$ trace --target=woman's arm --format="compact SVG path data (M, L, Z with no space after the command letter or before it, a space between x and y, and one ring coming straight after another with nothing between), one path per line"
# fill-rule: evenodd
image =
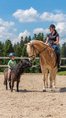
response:
M59 42L59 36L57 36L56 39L56 41L54 41L54 44L57 44L58 46Z
M49 38L47 36L45 44L49 44L48 43Z

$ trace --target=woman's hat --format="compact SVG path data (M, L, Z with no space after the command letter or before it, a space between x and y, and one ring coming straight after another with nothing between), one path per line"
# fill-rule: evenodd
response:
M52 24L49 26L49 30L50 28L54 28L55 30L55 26L56 25Z

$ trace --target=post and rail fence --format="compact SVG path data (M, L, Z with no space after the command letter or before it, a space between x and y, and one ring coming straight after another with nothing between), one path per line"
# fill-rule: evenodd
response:
M16 60L27 59L29 58L27 57L15 57ZM8 57L0 57L0 60L8 60L10 58ZM0 64L0 68L6 68L8 66L6 65ZM61 63L63 61L66 61L66 57L62 57L61 59ZM60 65L60 68L66 68L66 65ZM39 59L39 57L36 57L36 59Z

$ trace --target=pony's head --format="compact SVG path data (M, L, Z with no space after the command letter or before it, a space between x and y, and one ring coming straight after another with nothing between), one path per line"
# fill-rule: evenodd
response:
M36 51L34 45L33 46L32 42L28 42L30 43L27 43L27 48L26 49L30 60L31 60L35 59L36 55Z

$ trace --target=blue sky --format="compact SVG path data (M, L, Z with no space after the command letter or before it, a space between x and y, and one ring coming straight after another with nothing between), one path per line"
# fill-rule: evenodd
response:
M25 38L26 34L28 37L29 35L33 36L34 32L35 33L43 32L45 35L49 32L48 29L49 25L52 23L54 23L55 24L58 31L60 35L61 41L60 39L60 43L62 43L66 41L65 37L66 37L66 7L65 0L34 0L36 1L32 0L18 0L20 1L16 0L0 0L0 39L1 41L5 41L8 38L10 38L13 43L19 41L20 41L20 37L23 36Z

